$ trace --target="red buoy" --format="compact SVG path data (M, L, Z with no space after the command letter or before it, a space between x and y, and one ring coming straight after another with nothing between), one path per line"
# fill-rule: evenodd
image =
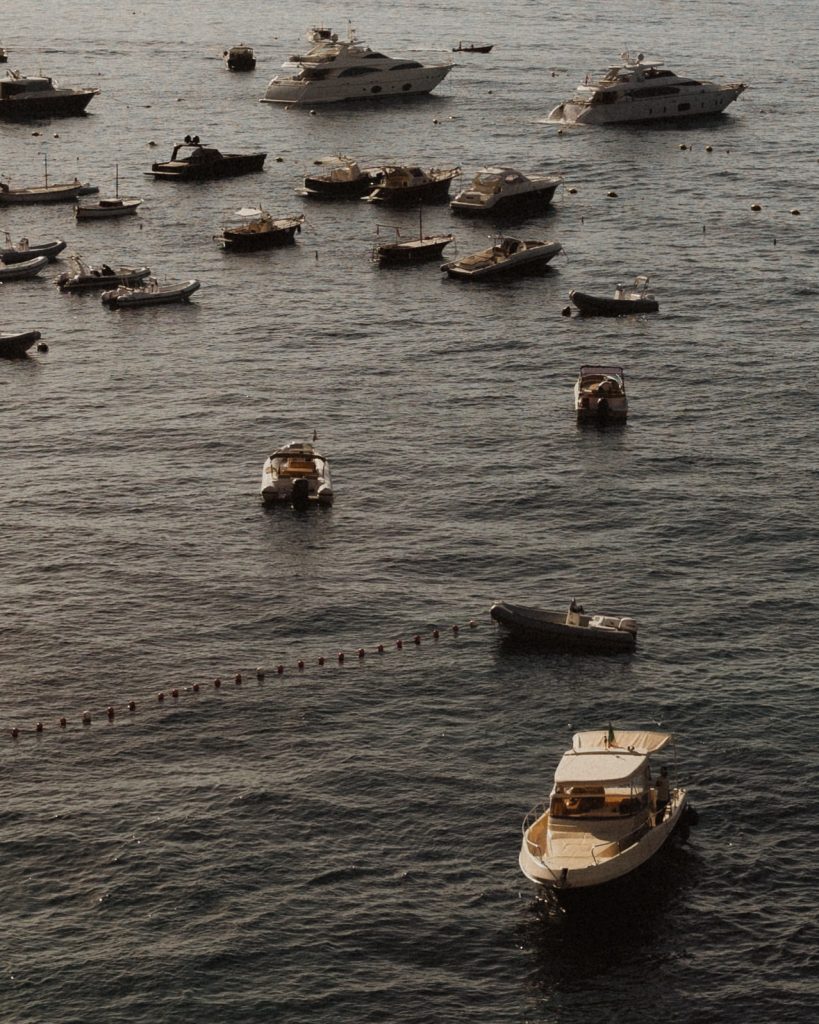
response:
M339 664L344 662L344 653L342 652L338 652L338 660Z
M262 681L265 677L265 672L261 667L257 667L256 674L257 680Z
M322 667L325 663L325 658L321 655L318 659L318 665Z
M41 721L37 721L35 728L36 733L42 733L43 729L43 724Z
M439 631L436 627L436 629L434 629L432 633L432 637L437 640L439 637Z
M157 695L157 700L160 702L164 701L165 697L165 696L164 692L160 691Z
M476 628L477 622L476 624L475 620L470 620L469 623L469 627L472 629Z
M65 717L61 717L59 720L59 724L60 728L66 728L67 724L67 721Z
M377 650L379 654L383 654L384 652L384 648L383 644L378 644Z
M457 635L459 631L459 626L456 624L452 626L452 630L453 634Z
M178 688L173 688L171 692L171 696L175 699L178 699L179 693L179 692Z
M236 686L240 686L242 683L242 677L241 673L237 673L235 676L234 682Z
M221 684L221 680L218 676L214 681L213 684L214 688L220 688Z
M107 716L109 720L113 720L115 716L115 710L113 706L109 706L107 709Z
M304 668L304 661L300 659L297 664L299 671L302 671Z
M396 643L396 648L400 651L403 647L403 642L400 638Z
M194 693L198 693L200 690L200 686L198 683L194 683L191 688Z
M136 710L136 706L135 701L131 700L128 705L128 708L130 712L134 712Z
M277 667L277 674L281 675L284 671L284 666L280 663Z
M82 717L82 721L84 725L89 725L91 722L91 717L90 712L86 711Z
M363 648L359 648L357 654L358 652L358 655L359 659L363 659L365 656L365 649Z
M421 636L417 633L414 637L414 641L415 645L420 645L421 643Z
M10 734L12 738L17 739L19 735L19 731L17 727L13 727L10 731Z

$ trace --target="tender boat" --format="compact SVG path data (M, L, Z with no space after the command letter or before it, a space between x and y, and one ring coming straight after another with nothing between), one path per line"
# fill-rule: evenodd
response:
M52 78L44 76L31 77L22 75L18 70L7 72L7 77L0 81L0 116L15 119L21 119L51 116L66 116L83 114L91 99L99 93L98 89L91 88L83 89L59 88Z
M609 614L588 615L573 600L567 612L549 611L539 607L518 605L503 601L495 603L489 611L493 619L508 629L513 636L547 646L565 649L578 649L590 653L608 653L633 650L636 644L637 624L633 618Z
M151 281L143 287L132 287L121 285L115 289L104 292L101 297L102 303L112 309L125 309L151 305L175 303L189 303L190 295L200 288L200 281L193 279L183 283L170 285L161 285L156 281Z
M457 194L450 204L454 212L470 215L486 215L515 213L548 206L563 178L559 175L527 175L510 167L487 167L480 170L467 188Z
M316 198L343 199L359 198L369 193L374 184L372 172L362 169L356 161L343 156L333 156L315 161L315 165L328 167L325 173L305 175L304 188L297 191L303 196Z
M425 65L415 59L391 58L373 50L362 41L357 39L351 28L348 40L342 40L328 29L322 27L309 30L308 38L313 44L306 54L293 56L283 66L283 70L295 70L295 75L273 77L261 102L310 105L356 99L378 99L390 96L428 93L442 81L453 67L451 62Z
M563 249L559 242L536 240L526 240L508 236L499 236L491 247L481 251L442 265L441 270L452 276L467 280L480 280L512 274L544 269L549 262Z
M149 277L151 269L146 266L138 268L128 267L114 268L105 263L97 266L87 265L79 255L72 255L69 259L70 269L60 274L55 281L60 291L82 291L108 289L121 285L132 286L138 285Z
M407 206L447 200L452 180L461 173L459 167L444 169L432 168L428 172L414 166L405 166L391 165L380 168L371 191L364 199L369 202L378 202L393 206Z
M459 41L458 47L452 47L453 52L481 53L483 54L491 52L494 44L490 43L480 43Z
M593 295L575 290L570 292L569 297L583 316L604 316L611 317L653 312L659 311L659 305L653 294L649 293L649 277L645 275L638 275L631 286L617 284L613 298Z
M48 256L36 256L30 259L10 264L0 263L0 282L32 277L36 276L48 265L49 261Z
M242 43L229 49L224 51L223 56L227 68L232 71L250 71L255 69L256 65L256 60L253 48Z
M391 226L395 233L395 240L390 242L376 242L373 247L372 260L380 264L403 264L421 262L439 258L444 248L455 239L452 234L425 236L423 232L422 214L419 209L419 229L417 238L401 238L399 226ZM383 226L377 225L377 233Z
M222 235L214 236L222 245L225 250L245 252L262 250L292 243L296 233L300 233L305 219L303 214L276 219L267 211L261 208L243 208L235 212L235 216L241 218L243 222L223 227Z
M179 181L203 180L226 177L261 171L267 154L263 152L250 154L222 154L219 150L201 143L198 136L186 136L183 142L174 146L170 161L153 163L151 171L145 173L157 179Z
M626 420L628 413L628 402L626 394L624 372L621 366L585 365L580 368L579 374L574 386L574 404L578 421L621 422Z
M650 759L673 741L669 732L609 729L585 731L573 735L572 748L564 754L557 766L548 803L538 805L525 817L519 860L520 869L529 880L559 896L575 890L589 890L622 878L648 861L680 826L686 827L694 818L687 806L687 790L671 785L665 765L654 775Z
M315 450L311 443L292 442L273 452L264 464L260 491L262 500L267 506L286 502L301 507L311 503L328 506L334 502L328 461Z
M712 115L721 112L746 89L743 83L722 84L679 77L656 61L645 61L642 52L634 60L628 52L623 52L620 64L610 66L604 76L594 82L588 74L583 84L578 87L574 97L558 105L548 115L548 121L559 123L599 125Z
M54 261L57 257L66 247L66 241L59 239L55 239L51 242L31 244L28 238L23 237L17 243L13 242L10 232L5 231L5 248L0 249L0 261L8 265L25 261L37 256L46 256L50 262Z
M8 59L8 51L0 45L0 63L6 63Z
M26 358L29 349L41 338L41 332L34 330L14 334L0 332L0 357L9 359Z

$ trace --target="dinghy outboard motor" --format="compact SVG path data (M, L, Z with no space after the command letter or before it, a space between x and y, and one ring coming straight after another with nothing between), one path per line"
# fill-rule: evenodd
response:
M299 477L293 481L293 485L291 499L294 506L298 508L304 508L308 505L309 491L309 480L303 477Z

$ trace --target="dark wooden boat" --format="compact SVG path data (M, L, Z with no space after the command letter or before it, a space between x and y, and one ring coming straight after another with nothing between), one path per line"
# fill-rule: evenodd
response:
M68 116L84 114L87 106L99 90L91 88L83 89L60 88L55 84L53 79L45 76L29 77L21 75L19 71L9 71L7 77L0 82L0 117L15 119L22 119L52 116Z
M493 605L489 612L493 619L508 629L512 635L524 640L555 648L581 650L590 653L608 653L633 650L636 644L637 626L635 619L613 615L587 615L572 601L568 612L549 611L535 606L523 606L502 601Z
M14 334L0 332L0 357L10 359L25 358L29 349L41 338L41 332L34 330Z
M174 146L170 161L153 163L151 171L145 173L161 180L188 181L212 179L239 175L261 171L267 154L263 152L251 154L222 154L219 150L201 143L198 136L186 136L184 142Z
M372 260L381 264L399 264L416 263L439 258L444 248L454 240L454 236L450 234L424 236L423 232L422 213L419 209L419 223L418 238L401 238L399 226L391 226L395 233L395 240L388 242L376 242L373 248ZM378 225L377 232L383 226Z
M327 166L325 173L307 175L304 179L304 188L298 192L306 197L334 199L346 199L361 198L371 191L374 183L372 173L361 168L356 161L340 156L314 161L319 166Z
M250 71L255 69L256 65L256 60L253 48L244 44L231 47L229 50L224 51L223 56L227 68L232 71Z
M376 182L369 195L365 197L366 201L383 203L394 206L409 206L425 203L448 200L451 181L460 174L460 168L439 169L435 168L425 171L418 167L410 166L387 166L381 168L377 176Z
M13 243L9 232L6 232L6 246L0 250L0 261L8 265L26 261L38 256L46 256L50 262L54 261L59 253L65 249L66 241L59 239L55 239L51 242L31 244L27 238L21 238L18 243Z
M236 211L236 216L245 219L242 223L224 227L221 235L215 236L226 251L244 252L264 250L292 243L296 233L301 233L301 226L305 219L303 215L274 219L270 213L262 209L244 208Z
M146 267L135 268L129 267L114 268L105 263L98 266L89 266L77 255L70 257L71 269L60 274L55 281L60 291L84 291L115 288L120 285L135 286L146 280L150 274L150 268Z
M649 279L647 275L638 275L631 286L617 285L614 297L597 296L575 290L571 291L569 297L582 315L614 317L659 311L659 303L648 290Z
M453 52L485 53L489 53L492 49L494 44L488 43L484 43L466 42L460 41L457 47L452 48Z

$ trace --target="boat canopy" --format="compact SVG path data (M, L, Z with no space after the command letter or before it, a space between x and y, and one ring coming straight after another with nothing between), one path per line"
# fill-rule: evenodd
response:
M572 750L576 753L586 753L597 751L623 752L646 755L660 751L672 740L672 734L665 732L638 730L612 730L586 731L575 733L572 740Z
M644 775L647 762L646 755L628 752L581 753L570 751L563 756L557 767L555 774L555 783L563 785L577 783L587 785L593 782L602 785L625 784L636 775Z

